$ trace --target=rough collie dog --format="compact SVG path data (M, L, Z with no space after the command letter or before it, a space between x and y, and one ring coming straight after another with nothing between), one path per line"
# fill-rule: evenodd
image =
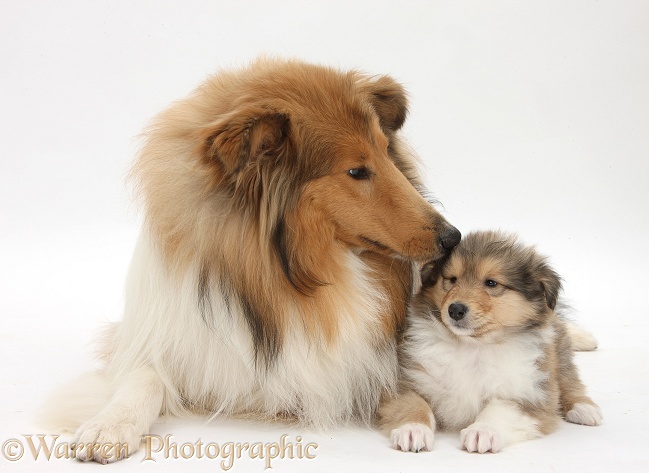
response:
M410 318L402 344L404 388L401 394L382 405L379 413L382 426L389 434L393 448L409 451L432 450L435 428L461 430L460 446L470 452L497 452L510 443L539 436L555 430L562 416L569 422L588 425L599 425L602 419L600 409L586 394L573 361L571 343L564 324L554 312L561 286L559 277L535 250L520 243L512 236L496 232L470 233L452 252L444 264L424 269L422 289L412 300Z
M395 338L404 321L411 292L413 262L438 258L460 241L460 234L426 201L413 158L396 135L406 117L407 103L403 88L390 77L340 71L295 61L261 60L242 70L219 73L161 114L148 130L134 170L147 216L127 280L124 318L107 338L106 367L102 372L83 376L53 400L48 424L61 428L78 426L76 441L85 444L127 443L132 453L160 413L178 415L198 411L213 415L228 414L290 419L319 428L342 424L351 420L370 421L382 395L396 390L398 367ZM79 458L110 462L121 456L100 457L98 451L91 456L81 452Z

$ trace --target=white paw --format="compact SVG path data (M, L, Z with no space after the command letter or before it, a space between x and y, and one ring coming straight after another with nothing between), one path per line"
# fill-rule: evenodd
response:
M495 453L501 450L504 446L503 436L495 429L484 423L477 422L462 430L460 434L460 447L470 452L486 453L489 452Z
M94 461L105 464L126 458L139 448L141 437L140 433L136 431L133 425L128 423L119 423L103 422L98 416L82 425L77 431L73 442L76 446L76 458L82 461Z
M409 423L392 430L390 436L390 440L394 448L406 451L418 452L424 450L432 451L434 440L434 431L429 427L420 423Z
M576 403L571 410L567 412L565 419L569 422L585 425L594 426L600 425L602 422L602 414L600 408L596 405L585 403Z

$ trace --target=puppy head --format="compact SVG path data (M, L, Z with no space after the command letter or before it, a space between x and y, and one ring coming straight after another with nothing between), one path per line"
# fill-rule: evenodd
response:
M487 340L497 340L508 333L524 331L545 325L549 315L556 305L561 286L560 279L544 258L531 247L520 244L514 236L499 232L477 232L468 234L445 260L432 268L428 266L424 268L424 278L420 298L437 308L434 313L453 334Z

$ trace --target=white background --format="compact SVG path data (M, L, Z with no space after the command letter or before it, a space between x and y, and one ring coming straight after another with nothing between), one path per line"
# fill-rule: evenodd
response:
M277 441L283 432L319 444L316 460L275 461L274 471L464 471L611 471L646 471L649 467L649 384L646 342L649 316L647 235L649 231L649 1L246 1L0 1L0 384L0 441L41 432L31 419L35 409L58 383L93 367L91 339L103 322L120 318L122 285L141 217L124 181L137 147L137 136L152 116L220 68L243 65L262 53L392 75L408 89L412 106L403 132L424 161L426 180L448 219L462 230L500 228L518 232L525 241L537 244L564 277L567 298L577 308L576 319L599 337L600 350L576 357L592 395L602 405L606 423L598 429L567 425L544 439L514 446L497 455L474 456L458 450L455 434L439 434L434 452L415 455L392 451L379 433L363 429L343 429L326 433L229 421L172 421L154 426L155 434L173 434L177 442ZM69 461L34 462L29 454L11 463L0 454L0 470L40 469L95 468ZM189 466L186 460L163 459L140 464L153 472ZM264 471L263 462L240 459L231 471ZM219 471L216 461L192 460L193 467ZM138 455L110 469L140 465Z

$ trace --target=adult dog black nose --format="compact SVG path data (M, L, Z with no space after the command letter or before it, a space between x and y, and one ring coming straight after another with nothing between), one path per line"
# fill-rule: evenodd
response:
M449 250L456 246L461 240L461 235L460 231L456 228L450 225L439 235L439 244L444 250Z
M468 308L464 304L457 302L453 302L448 308L448 312L450 317L454 320L458 321L465 317L468 312Z

